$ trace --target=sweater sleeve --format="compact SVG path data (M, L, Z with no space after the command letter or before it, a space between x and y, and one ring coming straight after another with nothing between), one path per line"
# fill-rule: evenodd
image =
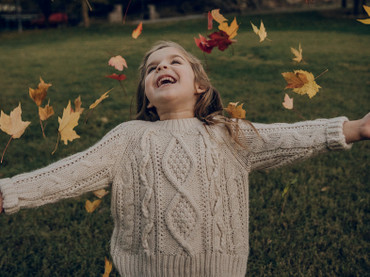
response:
M87 192L100 189L106 187L111 183L115 162L120 154L122 155L125 150L128 143L128 139L125 135L126 123L123 123L112 130L93 146L84 151L73 155L51 164L47 167L23 174L17 175L11 178L0 179L0 187L3 197L3 207L6 213L15 213L20 209L40 206L49 203L53 203L65 198L75 197Z
M330 119L320 119L312 121L307 121L290 124L283 123L269 124L253 124L258 133L248 124L244 122L240 124L241 131L239 135L240 142L247 147L238 152L242 159L250 166L250 170L257 170L273 168L292 163L298 160L302 160L310 157L316 154L330 150L339 150L351 148L351 144L347 144L343 132L343 123L349 120L345 117L339 117Z

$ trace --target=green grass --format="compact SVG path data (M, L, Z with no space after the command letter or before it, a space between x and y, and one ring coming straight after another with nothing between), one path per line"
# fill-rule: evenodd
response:
M137 68L143 55L151 44L160 39L174 40L203 60L203 54L195 46L193 37L206 33L206 20L144 25L143 33L136 41L129 37L134 26L94 26L88 30L77 28L26 31L22 34L7 32L0 33L0 108L7 114L21 102L24 119L32 122L21 139L12 141L6 154L4 163L0 168L0 179L39 168L68 155L87 148L120 122L129 120L131 99L135 92L137 81ZM282 169L253 173L250 182L250 242L251 252L248 264L248 276L367 276L370 269L369 252L369 143L360 143L353 146L352 151L331 153ZM293 122L299 120L295 114L282 108L285 82L280 73L302 68L317 75L326 69L330 71L317 80L322 89L313 99L293 94L296 108L308 119L331 117L343 115L355 120L368 112L370 100L369 93L370 28L351 19L331 18L318 13L305 13L238 17L241 24L235 45L224 52L215 51L206 57L210 77L215 87L222 92L225 105L230 101L244 102L249 120L257 122ZM104 257L109 255L110 236L113 228L109 209L110 201L107 196L97 211L88 215L84 208L85 199L94 199L91 193L76 199L67 200L35 209L23 210L14 215L0 217L0 276L100 276L104 271ZM66 145L60 144L55 155L50 155L57 139L57 116L51 118L46 128L47 139L42 138L35 104L28 98L28 87L37 87L39 76L54 85L49 89L48 97L59 116L69 101L80 95L85 108L108 89L115 87L108 97L91 115L86 125L82 123L75 129L82 137ZM115 71L106 64L110 56L119 54L126 58L129 68L125 70L127 97L115 81L103 77ZM270 40L260 44L251 29L249 21L259 24L260 18L264 21ZM302 43L304 59L308 64L296 65L291 61L290 47L298 48L298 43ZM0 133L0 147L1 153L9 138L5 133ZM290 186L284 207L283 189L291 182ZM114 270L110 276L119 276Z

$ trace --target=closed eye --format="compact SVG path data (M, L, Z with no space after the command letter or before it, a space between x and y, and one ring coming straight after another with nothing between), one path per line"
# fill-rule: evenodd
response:
M157 66L152 66L147 69L147 74L148 74L153 71L156 67Z
M173 64L181 64L181 62L179 60L175 59L170 63Z

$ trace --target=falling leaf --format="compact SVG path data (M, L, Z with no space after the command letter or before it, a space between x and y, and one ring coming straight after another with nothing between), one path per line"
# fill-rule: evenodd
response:
M321 87L315 82L315 78L312 73L302 70L295 70L294 73L290 72L282 73L283 77L284 77L288 84L285 88L292 88L293 91L298 94L302 95L306 94L311 98L316 95L316 94L319 90Z
M41 105L47 94L47 91L50 86L52 86L52 84L45 83L41 77L40 78L40 83L38 84L38 88L35 89L29 88L29 95L34 102L35 102L37 106L41 106Z
M108 93L113 89L111 89L109 90L102 95L101 96L101 97L94 102L94 103L89 106L89 109L93 109L100 103L105 99L109 97Z
M137 39L142 32L143 27L142 26L142 22L140 22L136 29L132 32L132 37L135 39Z
M123 71L124 67L127 68L128 68L126 61L122 56L118 55L118 56L113 57L112 56L108 62L109 65L120 71Z
M108 191L107 191L104 189L99 189L101 190L94 191L93 194L100 199L102 198L110 192Z
M243 103L238 106L238 103L240 102L230 102L225 110L232 118L238 118L242 119L246 117L246 111L241 107L243 107Z
M208 23L208 30L211 30L213 27L213 19L212 14L209 10L207 17Z
M109 277L110 274L112 270L112 262L110 262L105 256L105 271L103 277Z
M260 42L262 42L266 39L267 35L267 32L266 31L263 23L261 19L260 29L259 27L259 30L257 26L256 26L251 22L252 27L254 32L259 36L260 40Z
M221 10L219 9L215 9L211 11L211 14L214 20L220 24L226 21L228 20L222 15L221 15L219 11Z
M224 51L230 45L234 42L236 41L234 40L230 40L228 34L225 32L221 30L217 32L215 32L209 35L210 39L208 42L207 42L210 47L215 47L217 46L219 50Z
M101 204L102 200L96 200L92 202L88 200L86 200L85 207L86 211L89 213L90 213L94 212L97 207Z
M229 39L230 39L234 38L237 34L237 29L238 31L239 25L237 23L235 16L234 19L230 25L230 26L226 23L228 22L224 22L219 25L218 29L224 31L226 33L227 33Z
M68 107L64 108L62 118L58 117L59 126L58 130L62 140L63 140L65 145L67 145L68 141L72 141L80 137L73 129L78 125L78 121L80 116L80 113L72 110L71 106L71 102L69 101L67 106Z
M299 44L299 46L298 50L292 47L291 46L291 51L295 57L294 56L293 61L297 61L295 62L299 63L301 62L303 58L302 55L302 51L301 44Z
M14 139L20 138L24 132L31 122L27 121L22 121L21 117L22 111L21 107L21 103L19 103L18 107L17 107L11 111L9 116L6 114L1 110L0 121L0 129L4 132L11 136Z
M119 74L113 73L113 74L105 76L105 77L113 79L120 81L124 80L126 79L126 75L124 74Z
M293 109L293 98L290 98L288 94L285 94L284 101L282 104L284 107L284 108L292 110L290 109Z
M74 112L81 114L82 114L82 113L84 110L85 109L81 107L82 105L81 97L80 96L76 98L74 102L75 109ZM73 109L72 110L73 112Z
M196 44L198 48L204 52L208 53L208 54L212 52L213 46L211 46L208 44L208 40L203 36L200 34L199 33L199 38L194 38Z
M370 24L370 18L365 18L367 19L358 19L356 20L362 23L367 25ZM370 6L363 5L363 7L365 10L368 16L370 17Z
M54 116L54 111L52 106L49 106L49 103L43 108L39 106L38 109L39 107L39 117L41 121L44 121L51 117L53 114Z

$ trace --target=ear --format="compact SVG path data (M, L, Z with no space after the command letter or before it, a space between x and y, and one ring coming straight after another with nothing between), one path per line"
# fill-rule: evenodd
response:
M154 107L152 103L148 102L150 103L147 105L148 110L149 109Z
M195 94L201 94L205 92L206 90L207 89L203 87L205 86L201 86L197 84L195 84L195 90L196 88Z

